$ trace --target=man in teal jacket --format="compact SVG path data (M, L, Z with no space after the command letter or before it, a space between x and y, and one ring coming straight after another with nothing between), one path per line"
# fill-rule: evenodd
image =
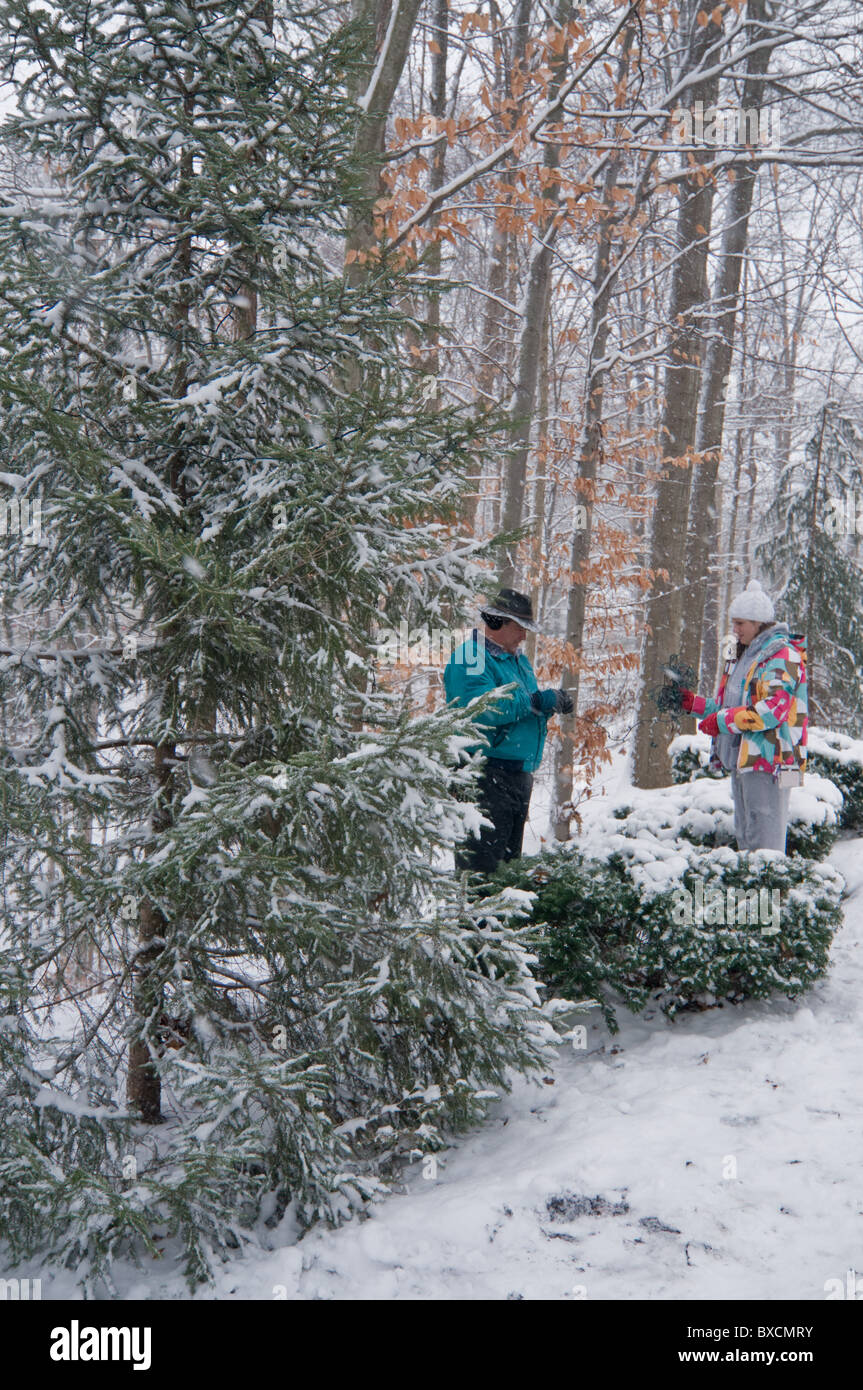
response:
M506 587L481 612L483 632L474 629L470 638L452 655L443 673L447 703L465 706L479 696L508 685L514 685L474 720L485 740L468 751L484 751L487 759L479 780L479 807L493 825L470 837L456 854L456 868L491 874L501 861L520 857L535 771L540 767L545 742L547 719L554 713L571 713L574 702L565 690L540 689L528 657L517 650L529 630L537 631L529 597Z

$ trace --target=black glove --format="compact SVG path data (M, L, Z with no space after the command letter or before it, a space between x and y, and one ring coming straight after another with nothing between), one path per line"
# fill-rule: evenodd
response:
M548 689L532 692L530 696L531 705L537 714L543 714L550 716L555 713L569 714L573 711L574 705L569 692L563 689L556 690Z

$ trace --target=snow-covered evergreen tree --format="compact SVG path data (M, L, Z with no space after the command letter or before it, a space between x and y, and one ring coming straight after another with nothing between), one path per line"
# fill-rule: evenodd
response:
M344 237L361 185L350 155L354 111L344 93L353 53L350 28L333 34L313 4L294 3L287 18L225 3L70 0L61 9L0 0L0 71L20 92L5 132L40 178L0 207L0 381L7 497L41 506L40 533L7 535L2 552L3 898L0 931L0 1228L14 1255L46 1248L73 1263L91 1287L117 1252L182 1240L190 1281L206 1278L213 1258L280 1220L340 1219L373 1194L399 1158L442 1146L445 1129L479 1117L486 1089L505 1086L508 1070L546 1066L555 1033L535 991L516 910L506 897L469 905L442 863L468 812L457 794L476 771L453 772L456 750L471 740L463 712L418 715L376 678L368 637L376 623L445 626L476 585L474 550L449 525L476 439L459 412L424 409L400 348L407 272L377 263L348 283L342 273Z
M776 608L792 627L804 632L808 646L810 719L853 735L863 732L863 566L860 549L863 532L863 439L856 425L835 401L827 400L819 413L816 430L806 445L803 460L796 459L784 469L778 481L774 509L777 531L756 550L775 587Z

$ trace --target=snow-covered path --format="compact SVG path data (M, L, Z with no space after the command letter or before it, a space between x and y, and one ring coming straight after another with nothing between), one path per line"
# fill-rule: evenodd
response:
M488 1126L465 1137L438 1162L437 1177L425 1179L418 1164L404 1195L391 1196L369 1218L334 1232L314 1232L292 1247L231 1266L210 1297L271 1298L328 1298L824 1299L826 1282L863 1269L863 1106L863 856L859 839L838 843L831 858L849 882L846 924L835 940L831 973L803 1002L755 1003L682 1016L672 1025L661 1016L622 1019L622 1033L612 1040L601 1021L590 1024L588 1050L563 1054L551 1084L521 1085L496 1108Z
M334 1231L321 1229L275 1251L232 1261L200 1299L294 1299L824 1299L831 1279L845 1284L848 1269L863 1274L863 840L840 840L830 857L849 885L845 925L834 941L831 972L802 1002L756 1002L667 1019L660 1013L620 1017L622 1032L612 1039L600 1018L589 1022L587 1051L564 1050L549 1083L518 1083L512 1094L494 1105L488 1124L464 1136L437 1163L436 1177L415 1164L405 1188L373 1207L371 1216ZM186 1299L189 1295L181 1276L147 1260L144 1270L115 1269L119 1298ZM69 1272L33 1267L17 1273L43 1276L43 1299L81 1297Z

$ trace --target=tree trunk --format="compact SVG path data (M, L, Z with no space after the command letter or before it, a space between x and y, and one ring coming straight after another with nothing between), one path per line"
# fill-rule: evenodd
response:
M585 508L585 525L574 527L570 555L570 575L565 638L569 646L581 656L583 648L589 561L591 548L595 480L601 455L610 306L616 277L612 270L614 230L619 218L614 197L623 157L621 152L608 163L604 181L599 233L593 267L591 322L585 392L585 416L579 451L577 478L581 485L575 500ZM569 836L581 665L580 661L564 668L561 682L571 692L574 708L566 722L554 755L554 797L551 814L555 838L564 842ZM617 82L618 91L624 86L634 31L631 26L626 32L618 67Z
M392 102L405 65L420 6L422 0L354 0L353 16L359 23L363 37L362 61L351 79L352 94L358 102L362 113L358 122L354 148L362 163L360 211L353 220L346 239L345 278L349 285L362 282L368 257L373 253L376 243L373 210L380 193L387 122ZM350 392L361 388L361 368L354 358L346 367L346 389Z
M808 542L805 565L808 587L804 620L807 637L807 684L808 716L811 724L817 724L818 663L821 655L818 627L814 617L817 607L814 596L812 580L815 572L814 553L818 531L818 516L825 514L820 495L821 489L823 450L829 404L826 400L821 411L821 419L815 461L815 469L812 484L812 504L808 530Z
M446 112L449 0L434 0L433 14L435 29L433 41L435 46L431 55L431 79L430 112L437 122L443 122ZM440 387L437 381L439 371L440 289L434 289L429 292L427 318L429 356L427 360L427 370L436 380L436 401L440 402ZM441 138L433 149L429 183L430 192L436 192L444 185L447 141ZM429 247L427 264L430 277L440 277L442 265L442 249L440 240L434 239ZM430 227L434 232L441 219L437 213L431 220Z
M543 564L545 548L546 481L548 448L540 450L533 500L534 528L532 543L531 586L530 591L537 620L541 619L545 585ZM551 329L550 302L546 303L546 318L543 326L538 388L539 392L539 429L547 431L549 411L549 336ZM526 653L533 665L536 657L536 634L529 631L525 644Z
M746 495L746 503L744 511L743 540L741 552L741 565L742 577L748 578L751 570L752 556L752 521L759 474L756 447L756 428L750 428L747 437L747 468L749 483Z
M162 1013L162 1000L155 969L161 950L161 943L167 923L161 911L150 900L144 900L139 910L139 939L133 975L133 1006L137 1030L130 1043L126 1093L129 1108L146 1123L161 1123L161 1081L152 1060L152 1050L158 1046L159 1021ZM155 749L154 770L157 786L157 805L153 817L153 833L158 834L170 827L174 784L173 767L176 745L166 742Z
M650 692L663 683L662 670L670 655L679 651L691 476L691 458L694 447L705 337L702 319L708 298L706 273L714 193L713 178L699 173L699 167L711 161L713 152L699 150L691 155L694 172L682 180L676 242L679 251L673 272L668 313L669 328L660 435L664 473L657 487L649 565L652 575L647 597L646 630L642 651L641 685L634 751L634 783L643 788L667 785L671 779L667 721L651 700ZM686 71L695 72L706 62L709 48L717 41L717 29L712 20L702 27L694 22L696 3L685 9L691 37ZM689 88L690 101L703 101L705 110L716 103L719 75L709 75Z
M722 621L727 611L730 587L736 579L738 571L736 556L740 511L740 491L744 453L745 426L739 417L735 435L734 458L734 469L731 493L727 543L724 549L719 583L717 625ZM738 413L740 418L744 398L748 347L747 318L744 311L741 321L740 345L737 388ZM702 690L711 694L718 681L718 644L716 650L707 652L708 662L712 655L712 666L705 665L702 674ZM745 261L742 272L742 293L745 305L747 295L748 267Z
M492 298L486 299L482 343L482 354L478 377L478 411L485 412L495 403L502 370L505 366L508 347L507 320L510 317L501 302L508 287L509 233L495 224L493 237L492 257L488 275L487 288ZM464 500L464 524L469 533L476 533L483 480L481 472L476 479L476 487Z
M717 512L717 476L723 437L728 383L732 364L741 279L758 166L752 163L738 170L729 192L727 216L710 317L713 334L707 352L696 440L697 463L694 481L686 555L686 592L681 649L683 660L697 671L700 663L706 598L716 575L717 562L715 540L721 529ZM771 51L767 46L750 53L741 102L743 111L761 110L764 75L770 62ZM756 42L768 32L763 28L766 0L749 0L749 13Z
M511 303L514 277L514 238L497 213L492 236L492 249L487 284L489 295L485 302L481 356L477 382L478 411L482 413L495 408L499 402L503 382L509 378L511 363L512 316L502 302L506 297ZM495 43L495 93L499 110L495 117L498 133L505 139L506 131L503 120L512 121L513 77L524 67L533 0L519 0L510 45L500 40ZM476 480L476 490L465 499L464 523L469 532L476 532L483 481L481 474ZM499 492L500 478L495 479L495 494L490 500L492 515L491 531L498 531L500 523ZM501 23L501 16L493 0L492 13ZM509 202L505 194L501 194L504 203ZM523 103L515 103L519 110Z
M551 211L544 217L536 245L531 256L524 299L525 312L520 336L516 383L509 411L512 422L510 445L504 468L502 496L501 529L505 532L517 531L523 522L524 496L543 330L546 319L554 249L559 225L560 186L558 181L552 181L543 190L544 199ZM499 576L501 585L515 585L517 578L517 542L507 544L500 567ZM549 87L550 100L554 99L560 91L569 61L569 43L552 62L552 77ZM558 144L550 142L545 147L543 166L547 172L559 169L561 150ZM572 0L559 0L556 22L562 29L572 18Z
M158 1045L159 1021L161 1014L161 992L155 967L160 955L162 938L167 924L161 911L154 902L144 898L139 907L139 944L132 975L133 1031L130 1043L126 1090L128 1107L147 1123L161 1123L161 1082L153 1062L153 1051ZM176 282L180 289L172 323L176 353L171 389L174 400L182 399L188 389L189 371L187 342L192 308L188 288L192 274L192 237L186 234L178 241L175 258ZM153 773L156 791L152 820L153 839L171 827L173 812L176 743L170 739L155 747ZM182 503L186 500L183 475L186 454L179 445L170 462L169 486ZM180 189L193 178L193 155L185 149L180 156L179 177ZM185 117L191 122L194 111L194 97L189 93L184 100Z

